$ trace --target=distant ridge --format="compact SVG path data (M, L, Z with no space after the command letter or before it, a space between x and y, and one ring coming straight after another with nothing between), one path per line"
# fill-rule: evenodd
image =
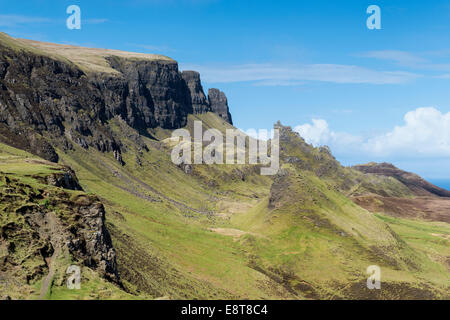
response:
M372 162L367 164L354 166L352 167L355 169L365 173L370 173L385 176L393 177L395 178L407 186L414 194L418 196L422 196L433 195L441 197L450 197L450 191L446 190L435 185L425 180L416 174L399 169L393 165L389 163L376 163Z

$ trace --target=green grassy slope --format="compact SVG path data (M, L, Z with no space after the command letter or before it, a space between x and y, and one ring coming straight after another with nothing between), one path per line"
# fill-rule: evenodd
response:
M248 166L196 165L190 174L170 162L170 147L167 142L141 137L148 150L135 140L137 133L118 118L108 124L123 140L126 147L123 152L124 167L115 161L113 155L75 147L73 151L59 152L61 162L74 169L83 188L87 193L97 195L106 207L107 226L112 236L124 290L104 281L94 273L88 271L80 292L67 291L61 281L54 281L47 298L105 298L110 297L154 299L158 298L181 299L189 298L206 299L312 299L365 298L369 299L430 298L448 298L449 279L448 224L395 219L382 215L374 215L354 204L346 196L376 188L400 196L410 197L409 193L394 179L367 176L338 165L326 150L315 149L293 136L284 136L282 152L283 165L278 177L262 177L256 167ZM366 288L366 267L377 264L382 269L382 290L370 291ZM192 129L193 120L202 120L206 127L216 127L223 131L229 126L212 114L190 116L187 128ZM34 170L13 161L2 168L15 167L11 174L20 175L20 170ZM163 140L170 136L170 132L158 129L150 134Z
M279 284L273 282L276 292L271 289L266 291L258 289L258 283L271 280L248 266L248 259L232 238L213 232L211 228L227 223L224 210L234 206L248 208L258 201L254 198L268 193L268 179L254 174L251 182L243 182L238 175L232 172L237 168L221 166L214 168L203 167L194 169L193 175L187 175L179 168L171 163L169 154L163 144L143 138L151 151L141 153L131 140L127 141L127 151L122 154L126 164L123 168L108 154L94 153L86 154L83 150L61 155L63 162L71 166L77 173L82 186L88 191L100 196L106 206L114 243L118 253L118 264L127 290L134 293L145 292L154 298L162 297L179 298L279 298L278 290L285 296L289 296ZM214 188L203 182L220 172L226 179ZM110 125L121 132L133 133L131 128L127 128L118 119ZM135 158L139 158L139 166Z
M173 59L162 55L154 54L135 53L116 50L93 48L89 48L70 45L49 43L36 41L25 39L16 39L0 31L0 45L3 45L14 50L31 52L36 54L50 57L54 59L74 64L86 73L103 73L114 74L119 73L110 66L106 59L108 57L114 56L126 58L132 60L158 60L176 63Z
M246 213L235 215L232 220L233 226L249 233L241 242L254 257L254 265L266 273L279 278L294 290L303 292L313 298L347 298L399 298L446 297L449 285L448 270L441 260L450 253L440 246L441 261L429 257L408 242L404 241L402 235L385 223L382 216L375 216L357 206L341 194L334 191L310 173L299 173L285 166L285 177L272 187L272 194L267 202ZM382 282L385 289L379 292L367 290L365 284L367 277L366 268L371 265L378 265L382 271ZM448 231L448 225L441 225L442 229ZM416 222L420 225L427 226L427 222ZM423 242L421 246L426 247L429 243Z

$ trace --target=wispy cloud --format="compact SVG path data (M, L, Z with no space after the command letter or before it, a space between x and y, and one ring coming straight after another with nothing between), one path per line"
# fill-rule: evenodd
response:
M221 0L132 0L134 1L129 1L126 3L133 5L143 5L147 4L154 5L177 5L181 4L190 5L201 5L205 4L216 3L220 1Z
M440 75L434 77L436 78L441 79L450 79L450 74L444 74Z
M13 27L21 25L30 24L44 23L48 23L52 22L52 20L47 18L39 17L34 17L19 15L6 15L2 14L1 16L0 14L0 26L3 27Z
M450 49L440 49L442 50L438 50L426 51L424 54L428 56L437 57L448 57L450 54Z
M92 18L90 19L84 19L83 18L82 23L87 24L100 24L108 22L110 20L103 18Z
M157 52L161 53L162 52L166 53L169 52L175 52L176 50L169 47L165 45L158 46L158 45L139 44L138 44L129 44L129 45L149 51L153 52L153 53Z
M324 64L288 65L265 64L245 64L247 65L224 66L190 65L182 65L183 69L189 69L198 70L202 75L204 81L214 83L249 82L259 83L261 85L297 85L301 82L306 81L313 81L328 82L344 84L401 84L421 77L421 75L409 72L395 71L378 71L362 67L350 65Z
M361 54L360 56L369 58L373 58L381 60L387 60L392 61L400 65L407 66L416 66L421 64L428 63L428 60L408 52L396 50L383 50L381 51L372 51Z
M37 17L20 15L8 14L6 15L0 15L0 27L15 27L32 24L47 24L51 23L58 24L64 24L66 20L64 19L53 19L42 17ZM82 24L100 24L108 22L108 19L102 18L88 18L86 19L82 18Z
M450 63L442 63L430 60L423 56L435 57L445 57L445 51L441 51L440 53L434 52L426 52L422 54L415 54L404 51L394 50L383 50L379 51L372 51L356 55L360 57L373 58L379 60L383 60L392 62L398 66L405 67L411 69L433 71L450 71Z
M263 81L258 81L254 83L254 86L277 86L275 87L284 86L301 86L306 84L306 82L305 81L287 80L261 80Z

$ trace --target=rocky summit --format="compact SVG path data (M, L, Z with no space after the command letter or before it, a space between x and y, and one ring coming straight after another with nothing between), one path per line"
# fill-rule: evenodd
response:
M449 299L450 245L450 192L437 187L417 176L385 163L345 167L338 162L328 147L315 148L290 127L278 122L280 169L274 177L260 175L261 165L175 164L170 160L175 141L170 137L174 129L184 128L193 136L194 123L201 121L204 129L215 128L223 134L233 127L227 97L218 89L203 90L200 74L194 71L179 71L177 62L165 56L71 46L18 39L0 33L0 298L9 299ZM367 288L368 267L380 267L382 291ZM81 287L73 289L66 284L78 275Z

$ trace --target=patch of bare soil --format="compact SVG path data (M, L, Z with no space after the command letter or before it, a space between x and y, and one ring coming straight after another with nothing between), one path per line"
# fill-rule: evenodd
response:
M251 209L254 205L258 203L257 201L251 202L253 203L234 201L222 200L218 202L218 209L216 215L222 218L226 219L230 219L234 214L246 212Z
M262 237L264 237L262 235L255 233L243 231L238 229L228 228L210 228L209 230L226 236L230 236L234 238L234 240L238 240L241 236L248 234L255 236Z
M36 159L25 159L24 162L28 163L37 164L53 166L55 166L55 163L45 160L37 159Z
M238 238L247 233L247 232L241 230L229 228L211 228L210 230L217 233L227 236L230 236L234 238Z
M54 251L51 257L47 257L45 260L47 264L49 272L42 282L40 294L39 299L44 299L49 289L52 280L56 272L55 262L57 258L61 252L60 242L62 233L58 224L56 216L52 213L47 213L44 218L46 226L44 228L45 232L49 238L54 238L52 244Z
M375 195L366 195L362 196L352 197L353 202L371 212L381 212L392 216L406 218L418 218L433 221L440 221L450 223L450 198L428 197L405 198L389 197L383 197Z

